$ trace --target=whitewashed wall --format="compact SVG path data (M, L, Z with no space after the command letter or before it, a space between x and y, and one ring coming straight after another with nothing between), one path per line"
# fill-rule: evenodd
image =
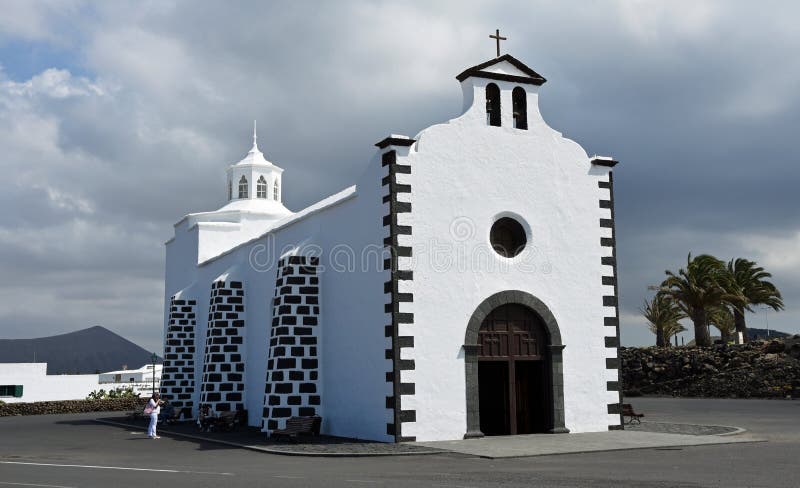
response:
M603 326L603 317L614 315L613 307L603 307L602 295L613 295L613 287L601 286L601 277L612 273L599 260L611 250L600 248L600 238L609 236L598 224L600 218L608 218L608 210L598 208L598 200L608 198L608 190L598 189L598 180L607 178L607 168L593 168L583 148L546 125L538 112L538 89L528 84L528 131L511 129L511 89L518 85L496 81L502 91L503 127L488 127L485 122L484 80L469 78L463 84L466 111L461 117L423 131L407 157L397 163L412 165L412 175L403 175L412 185L413 213L402 219L413 227L414 258L403 258L403 268L414 270L414 281L403 283L403 293L414 293L414 303L401 303L401 312L414 312L414 325L401 325L400 335L414 336L414 349L405 350L403 359L415 359L416 369L402 372L402 381L416 384L416 394L403 397L403 410L416 410L416 422L403 423L403 436L415 436L419 440L458 439L466 432L465 377L462 346L468 321L475 308L487 297L502 290L521 289L541 299L556 316L564 343L565 426L574 432L605 430L620 417L607 414L607 404L619 401L616 392L606 392L606 382L616 380L616 370L606 370L605 359L616 355L616 350L605 348L604 337L615 333ZM384 374L393 367L385 355L384 327L390 323L383 286L390 274L382 269L383 217L389 213L380 181L385 171L376 155L355 187L323 203L318 209L280 221L268 235L249 241L256 227L193 226L183 219L167 247L165 302L179 290L183 299L197 299L195 394L199 396L210 287L215 278L236 265L246 290L246 398L250 425L258 425L261 419L275 278L275 261L292 246L319 246L321 262L321 369L323 433L391 442L385 426L394 420L384 401L393 391ZM489 227L497 217L511 214L523 219L530 232L528 247L515 261L531 262L537 270L525 271L506 266L501 271L435 263L430 259L443 251L456 261L461 256L479 256L489 265L509 265L488 246ZM468 225L470 235L453 237L456 224ZM219 256L219 250L239 245Z
M342 436L389 441L393 439L386 434L386 423L391 421L391 411L386 409L385 398L391 394L391 384L386 382L385 373L391 369L391 361L386 359L384 329L389 320L384 308L383 284L389 276L383 269L382 219L386 212L382 199L380 163L374 160L359 182L357 194L351 189L332 199L327 207L281 224L266 236L246 243L198 266L191 262L204 235L193 229L176 228L176 236L167 246L167 269L165 301L182 289L181 298L197 300L196 356L195 369L197 405L202 375L202 355L206 333L211 280L237 264L246 290L247 330L246 398L250 425L259 426L263 405L269 334L276 273L275 262L282 252L300 245L321 250L320 273L321 314L320 377L322 402L323 432ZM165 307L165 327L169 311Z
M411 165L414 281L408 284L415 301L403 311L414 312L414 324L402 327L400 335L414 335L414 345L402 359L414 359L417 369L403 372L403 381L416 383L416 395L403 396L403 409L416 409L416 422L403 424L403 435L423 440L455 439L463 437L466 427L465 373L462 347L469 318L483 299L503 290L523 290L537 297L551 309L559 325L565 349L563 353L566 427L573 432L602 431L619 422L619 416L607 414L607 404L618 402L617 392L606 392L606 381L616 380L616 370L606 370L605 358L616 356L616 350L605 348L604 337L615 333L605 329L603 317L615 315L613 307L603 307L602 295L613 295L613 288L601 285L601 276L613 274L602 262L600 218L608 218L608 209L599 209L599 199L608 197L608 190L598 189L598 179L607 180L607 169L593 168L583 148L546 125L538 111L538 87L469 77L463 84L468 110L458 118L422 131L408 156L397 163ZM508 260L492 251L488 234L495 219L511 214L529 228L528 244L521 254ZM492 81L501 88L502 127L490 127L485 122L485 85ZM511 90L518 85L527 90L529 130L512 129ZM455 262L433 261L434 249L445 249L443 255ZM530 263L534 270L521 270L517 264Z

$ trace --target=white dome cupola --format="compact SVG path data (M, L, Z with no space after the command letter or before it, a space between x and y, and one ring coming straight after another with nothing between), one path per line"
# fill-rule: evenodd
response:
M253 146L243 159L227 168L226 193L228 204L220 210L247 210L255 212L286 214L288 210L282 205L282 177L283 169L268 161L258 147L257 142L257 129L254 121Z

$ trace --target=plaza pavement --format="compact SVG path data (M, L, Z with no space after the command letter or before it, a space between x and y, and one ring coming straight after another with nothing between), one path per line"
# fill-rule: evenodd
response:
M232 432L217 432L201 433L192 422L181 422L160 428L162 436L179 436L189 439L217 442L226 445L273 454L336 457L418 455L436 454L451 452L489 458L519 457L620 450L676 447L761 441L758 437L750 435L725 435L740 432L744 429L673 424L650 423L646 421L630 430L556 435L544 434L490 437L478 439L391 444L335 438L324 436L303 438L297 443L270 440L262 433L254 429L238 429ZM103 416L96 421L124 429L145 431L146 419L142 419L133 424L119 416ZM717 432L724 435L704 435L708 432Z
M337 487L369 486L482 487L494 486L575 487L798 487L797 461L800 457L799 401L650 399L629 399L651 421L693 424L737 425L748 429L750 435L759 436L769 442L677 447L516 458L486 459L451 452L437 455L363 458L319 458L276 456L198 440L167 437L157 440L147 439L140 429L126 429L94 423L95 414L0 418L0 486L35 486L55 488L125 486L192 487L196 486L253 487L287 487L314 486Z

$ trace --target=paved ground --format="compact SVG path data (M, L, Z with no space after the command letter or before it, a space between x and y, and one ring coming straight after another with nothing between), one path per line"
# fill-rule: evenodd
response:
M302 436L295 443L285 439L277 440L270 439L256 428L241 428L228 432L200 432L195 422L180 422L167 426L159 426L159 431L164 435L178 435L205 440L211 440L237 446L243 446L253 450L276 454L314 455L325 456L366 456L439 454L441 450L413 443L384 443L327 436ZM132 422L118 415L99 415L97 421L120 428L130 430L146 430L149 420L141 419Z
M147 439L137 430L129 430L93 423L94 415L0 418L0 486L86 487L131 486L188 487L192 486L259 487L295 487L314 486L337 487L370 486L403 487L409 486L466 487L508 486L568 487L798 487L797 461L800 457L800 402L741 400L687 400L631 398L636 409L644 412L650 421L692 424L738 425L771 442L593 453L492 460L453 454L368 458L314 458L277 456L198 441L164 437L155 441Z
M194 422L179 422L159 428L162 435L176 435L201 440L208 440L268 453L314 456L377 456L439 454L446 451L495 459L501 458L633 449L673 447L759 441L751 435L741 435L734 437L722 437L718 435L743 431L734 427L712 426L651 422L646 420L625 431L620 431L559 435L539 434L463 440L411 443L382 443L326 436L304 436L293 442L269 439L261 432L254 428L241 428L228 432L200 432ZM147 419L140 419L134 422L118 415L110 416L100 416L96 421L127 430L146 430Z

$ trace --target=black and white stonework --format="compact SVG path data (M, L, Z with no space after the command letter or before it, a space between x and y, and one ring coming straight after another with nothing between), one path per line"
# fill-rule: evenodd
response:
M382 203L387 204L388 214L383 217L383 225L387 232L383 246L390 251L384 263L384 269L390 271L390 280L384 283L384 292L387 298L384 311L389 315L390 323L385 326L386 347L385 358L391 360L391 370L386 372L386 381L391 384L391 394L386 397L386 408L391 411L391 422L387 422L386 434L394 437L396 441L415 441L414 436L403 435L403 423L416 422L416 410L403 408L403 397L408 397L415 394L415 383L405 380L404 376L415 368L415 360L406 358L413 350L415 337L407 332L403 333L400 328L413 325L414 317L408 310L413 303L413 293L403 290L413 279L413 272L403 258L412 258L410 214L412 210L410 184L401 182L403 177L411 174L411 165L398 163L397 149L402 148L405 153L408 147L414 143L413 139L389 137L375 145L382 149L389 149L381 155L382 167L386 169L381 182L385 192Z
M193 398L195 386L194 375L194 370L196 315L196 301L180 299L173 296L170 301L170 309L168 326L165 341L163 366L160 386L162 398L168 401L177 408L193 409ZM187 413L187 417L192 415Z
M319 343L320 291L318 271L319 257L289 256L279 260L276 279L266 378L262 430L268 432L285 427L285 420L292 416L317 416L321 400L319 389Z
M608 426L609 430L622 430L624 425L621 413L622 395L619 378L619 349L620 345L619 334L618 276L617 269L617 262L613 182L613 172L609 171L607 180L601 180L597 183L601 193L599 204L600 209L604 213L599 222L600 228L608 231L608 235L600 238L600 245L604 249L601 264L609 267L610 272L604 274L602 278L602 285L609 288L613 292L602 297L604 307L613 308L613 313L604 317L603 325L607 332L604 341L605 348L615 350L612 356L606 358L606 369L614 371L614 379L606 381L606 389L610 392L617 392L618 401L607 404L607 411L609 415L619 415L619 421ZM591 163L612 167L616 164L616 161L595 159Z
M220 281L213 282L211 289L200 400L200 404L210 404L214 411L244 410L245 392L244 374L245 370L245 346L244 342L245 327L244 287L241 281Z

